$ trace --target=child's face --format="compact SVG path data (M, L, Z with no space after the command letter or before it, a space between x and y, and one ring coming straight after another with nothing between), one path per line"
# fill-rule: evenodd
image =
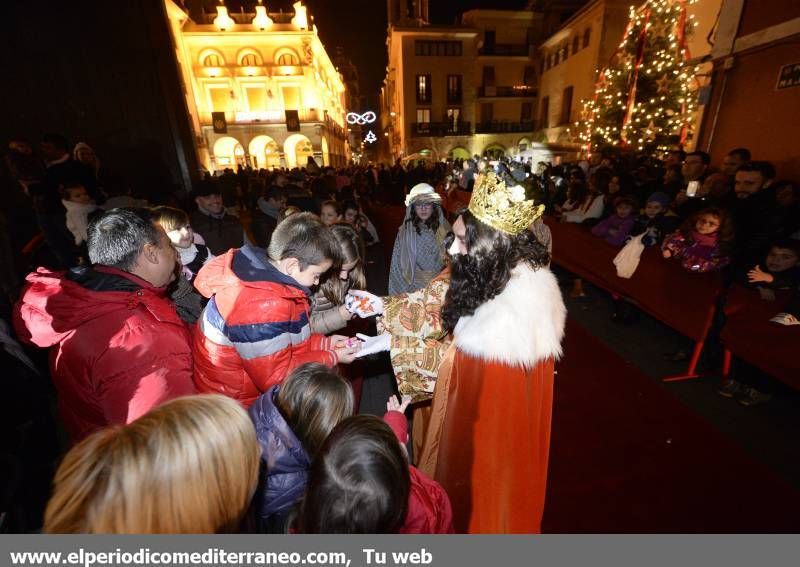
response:
M339 278L343 281L348 281L351 272L358 264L358 259L348 263L342 264L340 269Z
M168 232L167 234L170 240L175 247L184 249L188 248L192 245L194 238L193 228L188 224L184 226Z
M326 226L330 226L336 222L340 219L340 217L332 206L326 205L321 208L320 217L322 221Z
M615 176L614 175L609 183L608 190L609 190L609 194L614 194L618 192L619 192L620 188L619 181L619 177Z
M301 270L298 265L294 268L290 268L288 275L294 279L300 284L307 287L315 286L319 284L320 277L332 267L332 261L325 261L319 264L308 265L305 270Z
M652 201L646 204L644 210L647 217L652 219L662 213L664 209L660 202Z
M784 248L773 246L767 255L765 263L767 268L771 273L782 272L797 266L800 259L792 249Z
M350 223L348 224L354 225L358 219L358 211L353 209L348 209L345 211L344 218L345 222Z
M622 203L616 206L616 214L620 217L624 218L630 216L633 210L633 208L630 204L626 203Z
M66 200L77 203L88 204L92 201L88 193L84 187L74 187L67 190L67 195Z
M700 216L697 220L695 230L700 234L705 235L709 235L713 234L719 230L721 224L719 218L713 215L706 214Z
M423 221L427 221L431 217L433 213L433 203L429 201L422 201L420 202L416 202L413 204L414 210L419 219Z

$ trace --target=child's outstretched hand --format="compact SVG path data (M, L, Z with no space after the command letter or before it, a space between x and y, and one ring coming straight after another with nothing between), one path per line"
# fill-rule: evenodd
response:
M349 364L358 357L358 353L361 348L362 342L358 339L354 337L350 338L339 335L331 335L332 342L331 343L335 352L339 363Z
M747 273L748 279L750 283L762 282L767 283L771 283L774 281L774 277L770 274L761 270L760 265L756 265L754 268Z
M396 411L402 413L404 413L411 401L411 396L405 395L402 396L401 401L398 401L397 396L393 394L390 397L387 402L387 411Z

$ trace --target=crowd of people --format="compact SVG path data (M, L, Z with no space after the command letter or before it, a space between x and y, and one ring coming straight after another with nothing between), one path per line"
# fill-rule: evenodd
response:
M37 153L30 144L13 141L5 158L5 179L19 202L29 201L38 232L20 249L20 237L11 230L7 294L14 330L7 338L49 350L48 369L58 404L58 419L71 447L59 464L43 518L46 532L214 532L231 530L322 533L538 532L544 503L554 360L559 355L565 312L545 248L527 228L544 210L509 190L517 183L509 176L480 187L526 212L509 222L502 210L482 202L456 216L452 230L441 205L448 171L443 167L362 167L256 171L244 169L198 180L188 195L166 193L155 199L123 189L93 161L85 161L86 143L71 150L62 136L48 136ZM492 375L510 370L520 374L512 419L523 422L534 404L542 423L510 436L490 420L469 435L443 413L468 419L478 412L501 413L507 390L467 401L436 392L463 389L466 381L481 380L492 391ZM388 397L384 419L362 415L348 364L387 350L403 385L416 385L427 368L428 385ZM507 341L482 344L478 336L491 320L518 317L512 294L543 289L554 317L545 327L527 320L518 336L519 352ZM407 204L386 276L391 294L367 292L371 260L380 257L380 235L367 215L377 202ZM435 346L420 333L404 336L392 304L429 314L440 339ZM539 457L498 479L500 443L527 447ZM449 360L447 373L414 356L419 344ZM352 333L351 322L378 318L375 336ZM429 310L425 298L439 291L441 316ZM415 415L413 441L408 431L412 402ZM487 282L477 293L470 284L478 277ZM482 485L491 478L497 489L486 493ZM205 506L190 496L198 491L205 495ZM8 351L26 361L25 350ZM522 500L531 506L514 514ZM474 469L463 466L474 455ZM537 475L533 489L527 475Z
M660 246L665 261L678 261L689 272L724 270L729 279L764 291L797 289L800 282L800 188L776 179L775 168L741 148L730 152L717 173L704 152L669 151L663 161L612 152L596 152L590 161L558 165L473 159L389 166L307 167L269 171L244 168L197 180L187 195L168 191L139 195L103 167L87 143L70 146L62 136L45 136L38 150L18 139L6 151L3 178L13 208L5 211L3 314L15 327L3 330L4 353L23 372L50 376L58 402L58 419L69 440L44 512L44 530L51 533L207 533L230 531L281 533L531 533L540 531L547 475L554 365L560 355L566 312L550 263L551 237L542 217L592 225L592 233L614 246ZM399 392L386 400L383 418L361 415L352 365L385 352ZM381 236L371 218L384 204L405 207L387 269L383 268ZM723 395L757 398L761 391L739 384L739 375L721 388ZM46 371L16 341L50 350ZM774 321L786 325L799 324L798 300ZM448 207L458 189L471 195L467 208ZM24 393L42 400L42 391Z
M720 272L726 287L736 284L758 290L760 299L775 302L777 291L794 296L780 311L776 308L771 322L780 325L799 325L800 319L800 183L779 178L772 162L753 159L750 150L736 147L722 157L720 169L711 168L711 156L701 151L686 153L680 150L666 152L663 161L609 151L596 151L591 160L556 166L540 164L541 175L535 181L551 215L563 222L589 225L593 234L615 247L640 246L659 247L665 261L677 261L689 273ZM768 401L775 383L756 369L737 360L733 374L719 389L719 393L748 406ZM637 313L628 302L616 301L614 318L626 322ZM688 358L685 350L669 354L673 360ZM725 323L718 317L712 332Z

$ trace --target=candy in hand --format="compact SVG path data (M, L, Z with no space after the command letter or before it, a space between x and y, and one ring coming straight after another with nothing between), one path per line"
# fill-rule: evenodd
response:
M364 318L383 313L383 302L381 298L363 290L350 290L345 299L345 306L347 310L358 315L359 317Z

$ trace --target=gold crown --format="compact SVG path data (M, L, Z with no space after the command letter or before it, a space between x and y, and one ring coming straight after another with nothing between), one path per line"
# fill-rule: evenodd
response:
M515 235L526 229L538 218L544 213L545 205L536 205L534 201L525 199L525 188L518 184L509 187L504 180L491 170L478 175L468 209L481 221L498 230L511 235Z

